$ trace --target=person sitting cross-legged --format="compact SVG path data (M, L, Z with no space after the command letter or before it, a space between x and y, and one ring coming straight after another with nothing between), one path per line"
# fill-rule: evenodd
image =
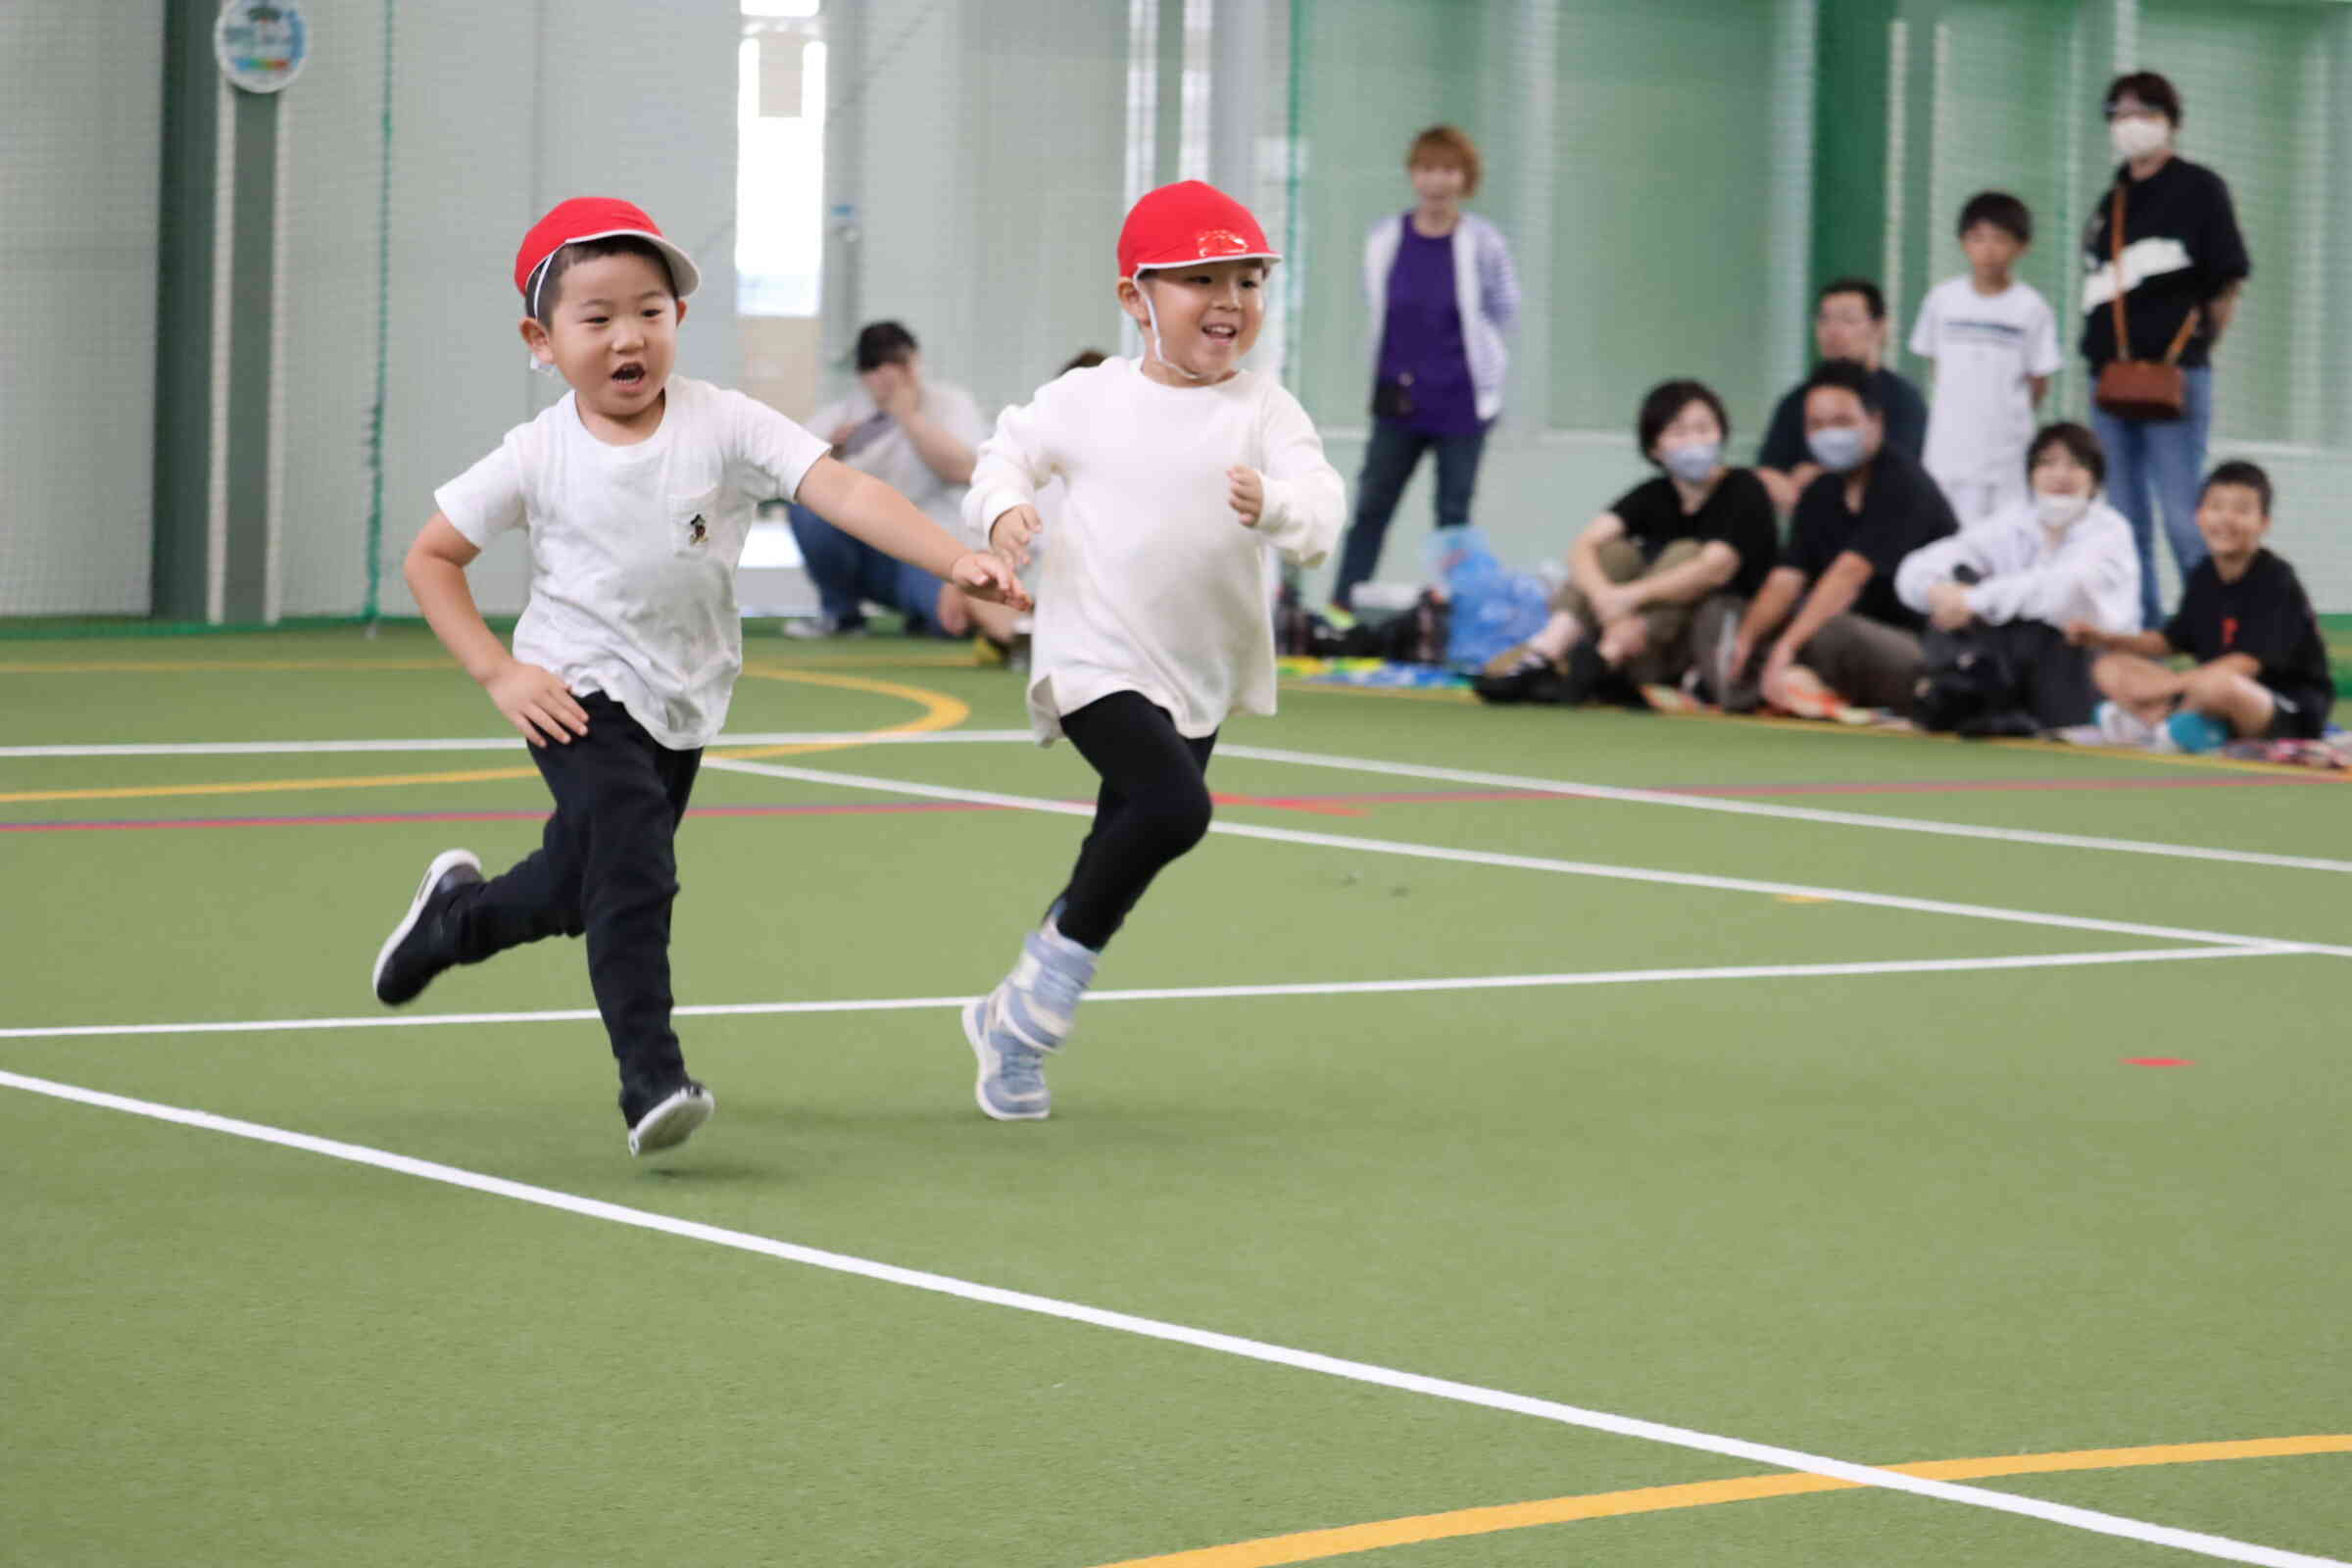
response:
M2235 739L2314 740L2324 735L2335 699L2326 643L2307 595L2291 565L2263 546L2271 525L2272 484L2265 470L2250 462L2219 465L2205 481L2194 519L2208 554L2189 573L2179 609L2162 629L2119 634L2085 621L2069 625L2070 639L2101 652L2091 671L2105 702L2098 709L2098 726L2109 744L2196 752ZM2159 662L2180 654L2195 662L2180 671Z
M2067 624L2082 620L2111 634L2137 628L2138 557L2130 522L2100 497L2106 463L2095 435L2080 424L2059 421L2034 435L2022 464L2031 494L1904 558L1895 575L1895 593L1908 608L1928 615L1927 669L1912 716L1924 727L1966 734L2039 733L2086 723L2096 703L2087 652L2067 640Z
M1811 460L1823 470L1798 499L1789 543L1717 660L1711 628L1700 629L1701 680L1724 707L1738 710L1768 702L1783 711L1810 717L1844 717L1857 709L1908 711L1923 662L1920 633L1926 620L1895 594L1893 576L1905 556L1957 531L1948 502L1916 459L1889 443L1879 391L1864 364L1832 360L1816 368L1805 386L1804 420Z
M1734 616L1770 571L1778 541L1770 494L1752 471L1723 465L1731 424L1720 398L1701 381L1675 378L1646 393L1636 421L1640 449L1661 473L1623 495L1583 530L1569 551L1570 578L1553 598L1550 619L1533 639L1494 658L1473 686L1487 702L1544 701L1577 703L1598 696L1639 704L1641 686L1676 683L1692 662L1691 620L1702 602Z

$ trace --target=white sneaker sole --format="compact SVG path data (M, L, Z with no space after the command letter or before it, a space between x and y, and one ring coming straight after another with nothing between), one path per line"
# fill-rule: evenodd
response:
M430 891L449 870L461 865L469 866L478 872L481 862L472 852L461 849L443 852L431 862L406 914L380 948L371 969L370 994L375 995L385 968L394 951L410 933L423 912Z
M986 1044L985 1011L989 998L984 996L965 1004L962 1013L963 1028L968 1042L980 1063L974 1091L975 1102L984 1114L998 1121L1046 1119L1050 1114L1050 1103L1031 1110L1007 1111L992 1105L985 1092L987 1079L998 1064L997 1054Z
M681 1145L710 1120L715 1108L715 1099L707 1091L680 1089L649 1110L629 1132L628 1145L633 1157L659 1152Z

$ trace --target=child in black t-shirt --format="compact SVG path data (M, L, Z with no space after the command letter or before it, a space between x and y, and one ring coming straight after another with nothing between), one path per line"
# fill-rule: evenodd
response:
M2078 620L2067 627L2070 640L2102 652L2091 672L2106 701L2099 710L2099 726L2110 743L2205 752L2234 738L2316 739L2324 733L2335 697L2325 643L2308 597L2290 565L2261 545L2271 525L2272 484L2264 469L2248 462L2229 462L2218 466L2204 483L2195 519L2210 555L2189 573L2179 609L2161 630L2115 634ZM2196 667L2179 671L2156 662L2179 654L2193 659Z

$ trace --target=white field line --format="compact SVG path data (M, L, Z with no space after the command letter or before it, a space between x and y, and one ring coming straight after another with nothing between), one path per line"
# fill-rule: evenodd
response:
M0 747L0 759L136 758L290 755L383 754L514 751L524 747L520 735L474 739L358 740L294 742L142 743ZM914 745L1033 743L1035 738L1029 730L960 730L913 733L891 731L823 732L784 732L723 735L710 744L714 748L783 745Z
M1963 1484L1935 1481L1812 1453L1413 1373L853 1256L600 1200L350 1143L0 1070L0 1087L317 1154L580 1216L889 1284L1365 1384L2008 1514L2266 1568L2352 1568L2351 1564Z
M1349 771L1723 813L1995 841L2352 874L2352 861L2107 837L1990 827L1920 818L1835 810L1472 770L1449 768L1243 745L1219 746L1217 756L1251 760L1319 766Z
M1220 756L1580 798L1934 835L2352 874L2352 861L2108 837L1988 827L1903 816L1841 811L1493 772L1447 768L1234 744L1220 747ZM513 750L520 739L509 738L271 742L156 743L0 747L0 760L492 752ZM712 748L810 745L1034 744L1030 730L1005 729L933 732L777 732L719 737Z
M1452 862L1646 883L1795 897L1945 915L2141 937L2352 957L2352 947L2060 914L1798 884L1455 849L1405 842L1219 821L1210 824L1212 834ZM792 780L1092 818L1093 805L909 782L898 779L757 761L711 760L707 767Z
M1338 996L1788 978L1811 978L2073 967L2292 955L2294 947L2207 947L1979 957L1589 971L1548 974L1090 991L1089 1004ZM442 1014L389 1012L360 1016L0 1028L0 1039L44 1039L318 1031L375 1028L595 1021L601 1015L593 1008ZM671 1010L679 1018L943 1009L964 1005L967 996L677 1005Z

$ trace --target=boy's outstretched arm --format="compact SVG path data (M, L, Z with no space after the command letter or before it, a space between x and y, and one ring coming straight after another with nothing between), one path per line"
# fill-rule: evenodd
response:
M1025 611L1033 605L1010 565L992 555L970 551L892 487L828 456L817 461L801 480L796 499L829 522L886 554L929 571L970 595Z
M564 744L588 731L586 713L560 677L542 667L517 662L483 619L470 592L465 571L481 552L438 512L416 539L404 563L404 577L435 635L471 677L484 687L499 710L534 747L544 747L550 739Z

